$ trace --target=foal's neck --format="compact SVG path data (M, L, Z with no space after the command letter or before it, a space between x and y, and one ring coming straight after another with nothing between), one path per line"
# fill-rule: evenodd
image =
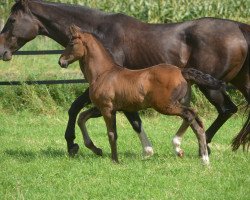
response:
M120 69L114 61L110 54L106 51L104 47L95 37L90 34L84 34L85 39L87 37L86 45L87 53L84 59L86 64L85 68L85 72L88 80L90 84L94 82L101 76L111 71L113 71L117 69Z

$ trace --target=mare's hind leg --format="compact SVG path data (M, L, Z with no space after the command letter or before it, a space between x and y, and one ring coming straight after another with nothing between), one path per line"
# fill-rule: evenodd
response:
M143 156L148 157L152 156L154 152L153 153L153 149L151 143L148 138L142 126L142 122L139 116L138 112L124 112L125 115L129 121L133 128L136 132L137 133L139 138L141 142L143 154Z
M79 116L78 120L78 124L80 128L82 133L85 146L95 153L97 155L102 155L102 151L101 149L96 147L89 136L86 126L86 123L88 119L92 118L96 118L101 116L101 114L99 110L95 107L94 107L90 109L81 113Z
M212 124L207 130L206 133L206 142L209 143L213 140L212 139L221 126L235 113L237 112L237 106L232 102L230 98L226 93L225 91L221 91L215 90L204 89L200 87L200 89L202 92L207 98L216 108L219 114L215 121Z

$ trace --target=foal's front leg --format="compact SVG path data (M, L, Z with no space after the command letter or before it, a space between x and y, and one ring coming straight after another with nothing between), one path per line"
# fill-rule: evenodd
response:
M111 156L113 161L118 163L117 146L117 142L116 144L117 138L116 121L116 112L114 112L111 110L106 110L101 112L104 118L106 124L108 137L109 138L109 142L111 147Z

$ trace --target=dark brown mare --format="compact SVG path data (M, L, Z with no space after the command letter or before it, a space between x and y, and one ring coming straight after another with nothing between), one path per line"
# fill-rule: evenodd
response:
M72 26L70 30L72 38L59 60L60 65L65 68L70 64L79 60L81 69L85 77L89 83L89 95L91 100L100 111L106 123L109 140L111 147L112 160L118 162L117 149L116 111L123 111L132 112L151 107L162 114L169 115L176 115L182 117L186 125L182 129L182 135L189 126L191 126L197 137L199 145L199 151L204 163L208 165L209 161L204 126L199 118L193 109L185 105L190 85L189 81L202 85L211 89L221 89L223 85L221 81L219 81L207 74L191 68L181 69L173 65L167 64L159 64L145 69L137 70L131 70L117 65L111 56L105 49L101 43L92 35L88 33L81 33L79 28ZM175 136L174 140L177 154L182 154L179 138Z
M101 40L104 45L110 52L117 63L130 69L137 69L144 68L161 63L167 63L175 65L181 68L187 67L194 67L202 72L210 74L216 78L221 79L234 85L244 96L249 106L250 100L250 55L249 51L250 45L250 26L242 23L228 20L211 18L204 18L181 23L165 24L150 24L144 23L123 14L107 14L100 11L80 6L55 3L50 3L38 0L19 0L12 7L10 16L1 33L0 38L0 58L6 61L11 59L13 53L38 35L46 35L65 47L68 42L67 27L74 23L84 31L95 33ZM216 108L219 115L206 132L208 144L218 130L230 117L233 113L237 112L237 108L225 91L218 91L212 90L199 86L200 90L204 93L207 98ZM67 142L69 153L76 153L78 149L78 145L74 143L75 135L75 124L77 116L81 109L91 102L89 96L87 89L83 94L76 99L69 110L69 119L65 135ZM149 147L151 154L152 150L148 141L142 127L142 123L137 112L124 112L137 134L141 140L142 135L147 143L141 142L145 148ZM248 118L233 144L234 149L238 148L240 144L247 145L250 141L250 112L247 113ZM85 112L85 121L90 118L100 116L100 112L95 107ZM90 147L93 144L85 144ZM83 131L87 131L86 126Z

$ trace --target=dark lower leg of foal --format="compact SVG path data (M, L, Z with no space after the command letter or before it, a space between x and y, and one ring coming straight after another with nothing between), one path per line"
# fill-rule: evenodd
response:
M95 153L97 155L102 155L102 150L99 148L95 146L90 137L87 130L86 126L86 122L91 118L97 118L102 116L101 113L98 108L94 107L82 112L79 116L78 121L78 125L80 128L82 133L85 146Z
M154 152L153 153L153 149L151 143L148 138L144 130L142 125L142 121L141 120L138 112L124 112L125 115L129 121L133 128L136 132L137 133L141 143L142 147L143 155L147 157L150 156L152 156Z
M78 97L72 104L68 112L69 117L67 126L65 134L65 138L67 142L67 146L68 152L70 156L74 156L78 151L79 147L78 144L74 143L75 135L75 125L77 116L83 107L91 103L89 96L89 89L86 89L83 94Z
M225 91L209 90L201 88L200 89L202 92L207 98L216 108L219 114L215 121L212 124L207 130L206 133L206 142L209 143L213 140L212 139L221 126L235 113L237 112L237 106L232 102L230 98L226 93Z

